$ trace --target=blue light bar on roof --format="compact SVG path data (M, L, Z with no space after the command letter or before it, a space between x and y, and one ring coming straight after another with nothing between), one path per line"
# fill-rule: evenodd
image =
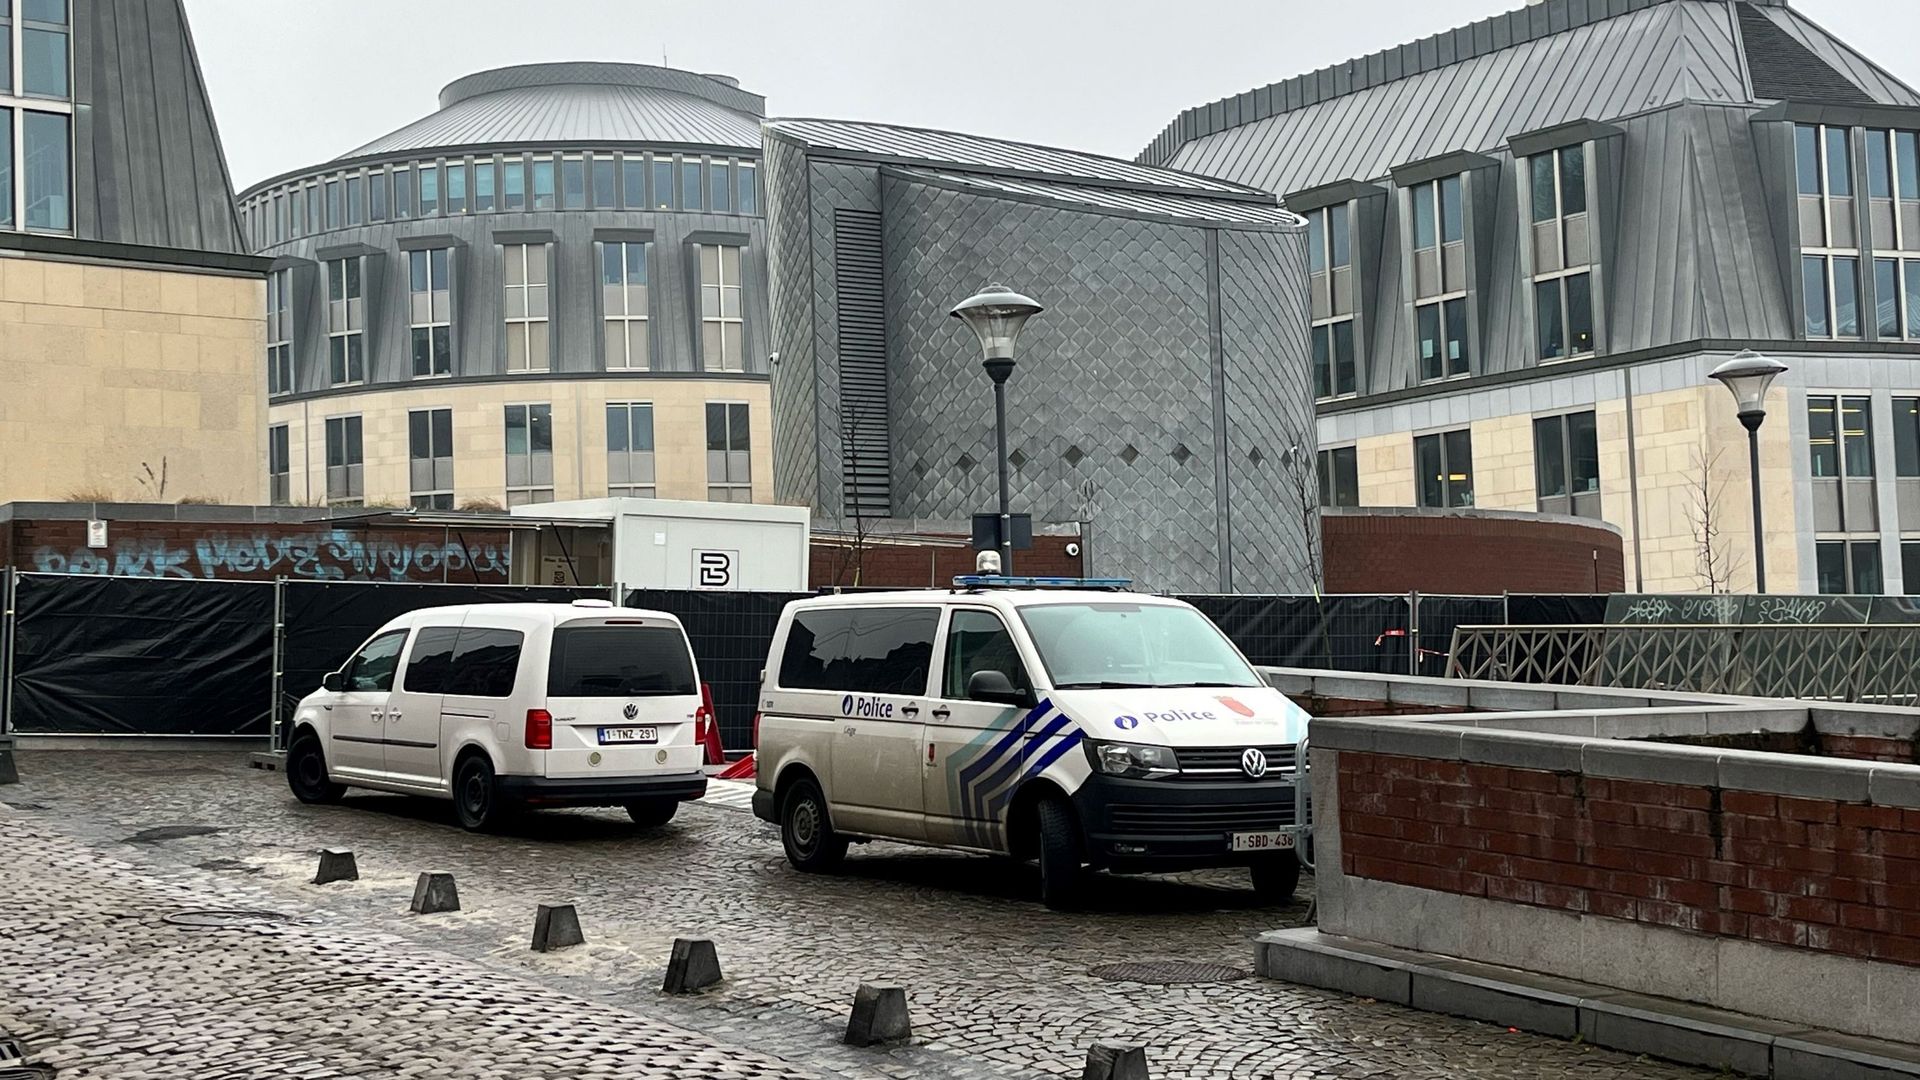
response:
M954 577L954 587L959 588L1054 588L1077 589L1129 589L1132 584L1131 579L1014 576L992 575L963 575Z

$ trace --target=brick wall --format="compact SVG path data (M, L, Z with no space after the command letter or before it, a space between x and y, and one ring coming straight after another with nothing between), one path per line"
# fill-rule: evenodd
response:
M23 519L0 524L0 547L12 565L21 571L174 578L354 580L504 584L510 580L510 538L506 530L391 527L337 527L325 523L307 524L110 520L107 548L88 548L85 520Z
M1920 762L1920 744L1910 738L1861 735L1843 735L1819 733L1817 737L1819 752L1826 756L1881 762L1915 764Z
M976 553L969 544L953 546L963 538L945 537L943 544L895 540L883 544L870 542L860 555L858 584L864 587L925 587L949 585L954 576L974 573ZM1078 577L1083 573L1080 556L1065 553L1068 543L1079 543L1076 537L1039 535L1033 538L1034 549L1015 552L1015 572L1021 575ZM846 542L814 538L810 555L810 582L814 588L855 585L855 561Z
M1494 596L1504 592L1605 593L1625 590L1623 547L1619 534L1597 523L1591 526L1524 515L1478 515L1466 512L1420 513L1405 511L1373 513L1363 509L1328 513L1321 518L1327 594L1421 593Z
M1459 894L1920 966L1920 810L1693 786L1632 781L1343 750L1338 767L1343 871L1349 875Z

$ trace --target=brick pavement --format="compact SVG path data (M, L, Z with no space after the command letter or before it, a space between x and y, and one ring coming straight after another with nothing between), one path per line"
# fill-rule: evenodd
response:
M584 1055L569 1076L607 1065L615 1032L634 1046L608 1075L873 1076L1076 1076L1089 1043L1117 1039L1147 1042L1157 1078L1688 1078L1704 1073L1483 1025L1256 979L1169 987L1101 981L1090 969L1116 961L1177 958L1249 966L1253 934L1299 917L1302 909L1259 910L1236 874L1103 879L1090 913L1051 913L1035 902L1032 871L984 859L877 844L857 849L844 876L805 878L785 866L775 832L733 807L690 806L670 828L648 835L609 812L538 813L509 836L466 835L439 804L362 793L323 809L294 803L279 776L246 770L238 755L64 753L28 755L21 785L0 792L20 809L0 822L0 839L22 855L0 866L0 894L21 895L41 877L95 914L51 923L48 909L1 909L0 1028L74 1055L79 1076L132 1076L130 1036L158 1045L203 1029L220 1033L223 1069L194 1076L299 1076L306 1066L346 1075L405 1075L400 1064L371 1063L390 1041L368 1018L400 1024L394 1061L436 1060L448 1076L541 1076L555 1045ZM898 980L910 989L917 1044L886 1053L839 1048L836 1039L860 980ZM672 937L714 937L729 981L699 998L669 999L655 993ZM151 913L186 906L240 906L286 912L302 922L248 930L180 931ZM536 902L578 903L588 946L545 956L526 949ZM404 914L414 875L429 869L456 873L465 911L425 918ZM358 852L362 881L311 887L315 850L329 845ZM218 830L155 840L149 829L187 826Z

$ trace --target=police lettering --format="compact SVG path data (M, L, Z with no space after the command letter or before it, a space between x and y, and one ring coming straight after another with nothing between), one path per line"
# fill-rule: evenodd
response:
M849 695L842 700L842 710L844 715L866 718L893 718L895 705L878 697L857 697Z
M1217 714L1210 711L1194 711L1174 710L1167 712L1143 712L1142 717L1147 721L1157 723L1186 720L1211 720L1218 719Z

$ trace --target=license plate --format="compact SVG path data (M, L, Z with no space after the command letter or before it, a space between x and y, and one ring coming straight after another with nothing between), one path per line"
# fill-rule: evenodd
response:
M599 741L601 745L632 743L654 743L658 741L657 728L650 726L645 727L603 727L599 729Z
M1269 832L1236 833L1231 835L1231 850L1235 852L1247 852L1294 849L1296 845L1296 837L1292 832L1277 831Z

